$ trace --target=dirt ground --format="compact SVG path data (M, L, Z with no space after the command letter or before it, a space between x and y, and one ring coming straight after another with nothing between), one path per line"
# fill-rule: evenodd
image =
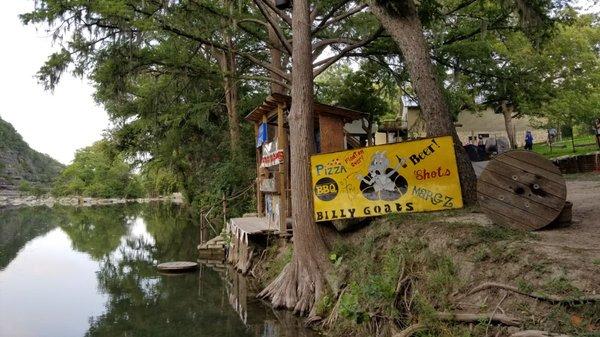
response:
M566 176L567 192L567 200L573 202L573 211L572 222L569 226L558 228L546 228L532 232L532 236L521 243L525 245L527 252L527 260L535 261L536 258L553 266L555 276L561 274L566 275L581 289L591 293L600 293L600 173L587 173L585 174ZM487 226L494 226L484 213L470 213L445 219L445 222L457 222L476 223Z
M596 258L600 258L600 173L591 173L567 180L567 200L573 202L573 220L571 225L565 228L550 229L538 231L539 237L544 244L577 249L595 251Z
M588 250L595 253L596 258L600 258L600 173L587 173L587 174L567 176L567 200L573 203L573 213L572 222L570 226L559 228L546 228L536 231L537 243L544 245L560 248L579 250ZM472 213L454 217L446 218L444 222L465 222L476 223L484 225L492 225L492 222L482 213Z

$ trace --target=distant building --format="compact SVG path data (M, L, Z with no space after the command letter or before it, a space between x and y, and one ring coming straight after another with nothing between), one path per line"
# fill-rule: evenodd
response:
M469 111L464 111L459 114L457 122L455 123L457 132L463 144L467 144L470 138L475 140L479 135L483 138L496 137L505 137L508 139L503 115L499 113L495 113L491 107L476 113ZM536 126L544 123L542 121L529 118L531 117L512 118L512 125L515 132L515 139L519 148L524 145L525 134L527 130L531 131L535 143L542 143L547 141L548 137L548 130Z
M480 136L484 141L488 138L498 138L503 137L508 139L503 114L495 113L491 107L478 112L466 111L460 113L455 124L458 135L463 144L468 144L470 139L476 144ZM395 134L404 137L412 138L425 137L425 121L422 117L420 109L417 105L408 105L403 106L402 119L394 122L399 127ZM548 137L547 130L535 126L542 124L543 120L533 120L528 117L514 118L512 122L515 133L517 145L520 147L524 145L525 132L528 130L532 131L535 143L546 142ZM393 138L391 130L382 129L380 126L392 123L383 121L380 125L379 132L376 136L376 144L385 143L386 135L388 139ZM402 128L406 132L401 132Z

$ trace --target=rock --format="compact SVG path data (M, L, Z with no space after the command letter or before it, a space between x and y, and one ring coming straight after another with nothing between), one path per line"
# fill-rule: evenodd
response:
M55 205L70 206L84 206L82 207L97 206L112 205L130 203L169 202L179 204L183 202L183 200L173 199L170 197L148 198L127 199L123 198L113 198L105 199L85 197L61 197L57 198L48 195L39 197L27 195L15 194L4 194L0 194L0 207L18 207L22 206L27 207L43 206L52 207Z

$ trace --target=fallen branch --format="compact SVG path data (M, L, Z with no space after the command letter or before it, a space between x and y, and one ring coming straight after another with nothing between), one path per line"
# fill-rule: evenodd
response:
M502 303L506 298L508 296L508 292L505 292L502 298L498 303L492 313L492 316L494 316L497 311L500 307ZM487 337L488 335L489 328L491 324L491 317L487 324L486 328L485 335Z
M435 314L438 319L445 321L453 321L467 323L477 323L487 321L494 323L498 323L509 326L520 326L521 322L522 321L517 318L501 314L490 314L488 313L478 314L456 313L448 312L438 312Z
M600 295L593 295L577 297L564 297L556 295L549 295L543 294L536 292L527 292L520 290L516 287L500 283L490 282L486 282L474 288L468 292L466 296L472 295L478 292L492 288L497 288L502 289L541 300L558 303L571 302L587 302L600 301Z
M509 326L520 326L521 322L522 321L517 318L501 314L490 313L476 314L445 312L436 312L435 316L438 320L465 323L478 323L488 321L488 324L493 323ZM400 332L393 335L393 337L409 337L415 333L423 330L427 328L425 325L418 323L410 326ZM531 335L531 337L543 337L554 336L552 335ZM521 335L513 336L510 337L530 337L528 335L519 336ZM559 337L566 337L561 335Z
M344 287L339 294L338 299L335 304L330 313L330 314L324 323L324 326L328 327L332 327L335 322L338 318L339 312L339 308L341 304L342 298L347 288L345 287Z
M392 337L409 337L413 335L415 333L423 330L427 327L421 324L414 324L412 325L411 325L405 329L398 333L393 335Z
M508 337L571 337L570 335L558 334L545 331L533 330L524 330L526 331L522 331L515 333L512 334Z

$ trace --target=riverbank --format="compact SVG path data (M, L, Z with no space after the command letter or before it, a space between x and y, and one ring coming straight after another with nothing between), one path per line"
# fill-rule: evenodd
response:
M475 208L447 212L392 215L375 219L370 225L351 233L338 234L330 243L329 258L332 272L327 278L334 289L320 300L317 307L321 321L314 327L330 336L448 336L496 336L505 337L528 336L551 336L546 331L567 336L600 336L600 227L597 197L600 193L599 175L590 173L567 180L568 198L573 204L573 222L569 227L543 229L535 232L510 230L493 225L486 216ZM264 286L277 276L292 256L292 245L284 247L272 246L249 273L258 278Z
M180 193L175 193L169 196L165 196L149 198L137 198L133 199L121 198L96 198L76 196L62 197L56 197L48 195L38 196L26 195L14 192L6 193L0 192L0 208L17 207L30 207L43 206L52 207L56 205L67 206L79 206L83 207L98 206L132 203L169 202L176 204L181 204L185 201Z

